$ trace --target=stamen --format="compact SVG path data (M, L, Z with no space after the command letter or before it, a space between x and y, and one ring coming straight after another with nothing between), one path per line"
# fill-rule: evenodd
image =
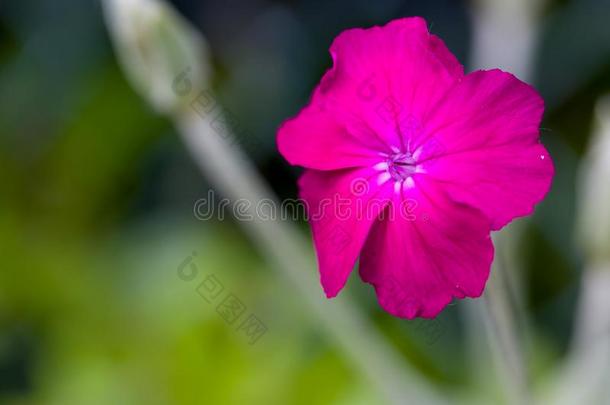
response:
M392 178L396 181L400 182L406 180L409 176L416 171L416 162L413 158L410 153L406 153L398 152L389 157L388 162L388 171Z

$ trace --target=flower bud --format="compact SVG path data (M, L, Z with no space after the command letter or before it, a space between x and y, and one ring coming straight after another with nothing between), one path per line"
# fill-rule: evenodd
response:
M209 77L208 47L204 38L167 4L161 0L102 0L106 22L119 59L128 78L136 90L153 105L156 110L163 113L168 113L182 106L187 101L185 96L195 90L205 87Z

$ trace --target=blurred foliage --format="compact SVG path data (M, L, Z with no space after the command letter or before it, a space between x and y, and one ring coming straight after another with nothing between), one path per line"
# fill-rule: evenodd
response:
M3 2L0 6L0 217L0 402L10 404L133 404L358 404L379 403L379 397L367 387L316 323L305 315L298 297L261 260L231 220L199 222L192 215L192 203L209 191L169 123L155 115L129 87L114 60L97 2L60 0L52 2ZM280 196L293 198L298 171L281 162L275 150L274 129L305 103L313 86L330 63L327 48L335 34L348 27L381 23L398 16L423 15L461 61L467 61L470 30L468 3L451 1L248 1L175 1L176 6L210 39L216 72L213 88L252 140L243 143ZM582 262L573 244L575 174L589 137L594 101L610 89L610 1L576 0L550 3L543 20L535 81L548 103L542 139L549 147L558 170L553 190L526 227L521 246L528 310L534 318L534 371L540 376L567 349ZM408 322L390 317L379 309L371 289L352 277L348 287L389 340L428 378L443 388L484 387L489 377L475 374L459 304L453 305L435 321ZM253 346L197 293L197 286L206 274L214 274L268 326L268 332ZM189 282L180 279L175 270L193 251L199 278Z

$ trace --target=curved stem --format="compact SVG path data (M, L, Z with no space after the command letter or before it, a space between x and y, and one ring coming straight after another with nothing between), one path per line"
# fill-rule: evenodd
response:
M501 260L496 258L492 270L492 274L484 296L484 319L489 338L490 345L495 362L504 381L506 393L512 404L531 404L531 396L528 384L528 375L520 339L517 330L517 323L509 301L505 270L501 264Z
M174 120L189 150L205 176L211 180L221 194L234 201L241 199L249 200L254 220L239 222L271 265L282 274L303 297L312 316L321 321L351 362L358 367L392 404L439 404L446 403L421 376L400 359L401 357L368 320L360 315L344 296L331 302L324 299L314 275L316 266L313 253L307 246L302 235L293 224L276 219L270 220L257 219L255 208L259 201L277 201L271 190L239 148L230 144L211 130L210 122L190 111L174 115Z

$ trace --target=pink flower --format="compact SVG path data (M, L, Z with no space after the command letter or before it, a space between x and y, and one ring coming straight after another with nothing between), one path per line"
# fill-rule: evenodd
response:
M494 254L489 232L500 229L514 218L530 214L549 190L554 170L549 154L539 141L539 126L544 108L543 101L535 90L512 75L499 70L479 71L464 75L463 68L438 37L430 34L423 18L406 18L393 21L382 27L346 30L337 37L330 48L334 65L323 77L310 102L296 117L288 120L279 129L277 142L280 152L290 163L307 168L299 182L301 197L307 203L323 288L329 298L339 294L359 257L359 273L363 280L374 285L380 305L389 313L403 318L434 317L454 298L477 297L482 295Z

